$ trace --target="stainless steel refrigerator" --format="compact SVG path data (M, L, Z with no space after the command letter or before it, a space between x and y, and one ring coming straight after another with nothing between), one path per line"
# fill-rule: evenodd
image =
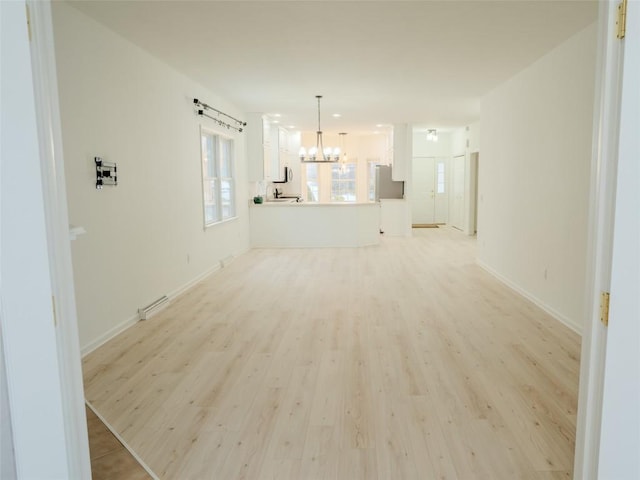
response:
M375 197L376 201L383 199L400 199L404 198L404 181L392 181L392 166L379 165L376 167L375 188Z

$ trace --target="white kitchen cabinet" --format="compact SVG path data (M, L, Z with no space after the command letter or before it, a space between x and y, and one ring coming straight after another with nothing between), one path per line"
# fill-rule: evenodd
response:
M409 211L408 202L403 199L382 199L379 201L380 209L380 229L386 236L411 236L411 224L409 216Z
M273 143L272 150L273 154L272 163L272 173L274 181L284 181L284 167L288 165L288 159L287 155L288 149L288 131L282 127L274 126L272 129L272 135Z
M264 117L262 113L250 113L248 116L247 125L245 129L247 146L246 150L248 161L248 179L251 181L260 181L265 180L269 181L273 179L273 168L272 170L273 157L271 135L271 124L268 119Z
M273 160L274 156L273 151L273 143L271 136L271 131L273 126L269 119L263 116L263 159L264 179L268 181L277 179L277 172L273 168Z
M284 171L285 167L289 167L291 163L291 156L290 143L291 133L286 129L279 126L273 126L271 134L272 144L272 154L271 165L272 179L275 181L284 181Z
M271 122L269 118L260 113L250 113L246 127L247 139L247 151L249 167L249 181L284 181L284 168L291 166L296 159L300 141L299 134L291 133L286 129Z

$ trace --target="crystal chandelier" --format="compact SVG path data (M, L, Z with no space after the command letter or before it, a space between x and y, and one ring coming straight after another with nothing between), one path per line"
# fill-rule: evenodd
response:
M299 154L301 162L307 162L311 163L316 162L338 162L340 158L340 148L324 147L320 119L320 103L321 95L316 95L318 106L318 127L316 140L316 144L314 147L310 147L308 150L303 147L300 148Z

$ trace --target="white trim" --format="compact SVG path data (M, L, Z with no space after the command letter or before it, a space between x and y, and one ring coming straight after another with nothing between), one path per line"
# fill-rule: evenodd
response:
M49 1L27 0L32 34L31 51L36 107L36 113L40 142L40 160L42 172L42 184L51 276L52 293L55 299L54 308L58 323L56 330L57 350L61 383L62 408L64 412L68 470L71 478L87 478L91 471L86 420L84 408L84 392L72 263L61 126L51 5Z
M574 480L597 480L601 429L602 403L604 384L604 368L607 334L599 319L599 292L610 290L612 251L613 223L615 207L618 126L620 106L621 52L621 42L616 39L615 26L618 2L606 1L599 4L598 39L593 124L593 144L592 149L587 261L585 293L585 320L582 343L574 468Z
M211 275L212 275L231 263L232 260L248 251L248 249L244 249L236 254L225 258L216 263L211 267L179 287L167 294L169 301L166 305L167 306L175 299ZM82 348L82 357L84 357L109 341L135 324L140 321L139 314L137 313L118 324Z
M236 215L237 216L230 217L226 219L204 225L203 230L203 231L207 232L210 229L218 226L221 225L238 220L239 217Z
M135 312L135 314L113 327L93 341L82 348L82 356L83 358L115 337L137 323L140 319L139 314ZM169 298L169 302L165 305L167 306L177 297L199 282L220 269L220 264L217 264L212 267L188 282L167 295Z
M200 282L211 275L217 272L221 269L221 264L218 262L211 267L176 289L166 295L169 297L169 301L172 302L176 298L187 291Z
M532 302L561 323L579 335L581 335L580 326L569 318L551 307L535 296L493 269L481 261L476 259L476 264L510 288Z
M1 165L3 213L15 213L2 216L1 318L17 478L91 478L73 291L62 156L50 6L49 2L29 2L31 42L27 30L27 2L22 1L0 2L2 57L2 95Z
M81 353L83 358L113 338L132 326L139 321L139 314L136 314L130 317L126 320L118 324L82 348Z
M598 479L640 479L640 367L640 301L638 295L640 291L640 217L637 212L640 201L640 137L640 61L640 1L629 1L626 8L626 35L624 41L618 43L623 54L621 86L620 109L617 118L617 153L614 226L611 263L610 290L610 323L607 329L607 343L604 373L598 468Z
M86 401L87 406L102 422L118 440L126 449L136 460L145 471L155 480L159 480L159 478L143 460L128 444L118 433L111 425L111 424L107 422L90 402Z

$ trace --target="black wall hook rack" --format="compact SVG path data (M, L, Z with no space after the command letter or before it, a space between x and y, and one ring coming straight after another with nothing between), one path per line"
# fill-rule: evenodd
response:
M198 115L206 117L215 121L218 125L241 132L244 131L242 127L246 126L246 122L242 121L223 112L212 107L196 98L194 97L193 102L196 107L202 107L195 110ZM235 125L228 123L224 121L219 118L221 116L225 117L233 121ZM211 111L215 112L218 116L216 117L212 116L204 111Z
M101 157L94 157L95 166L96 170L96 189L102 189L104 185L117 186L117 165L114 163L104 162Z

